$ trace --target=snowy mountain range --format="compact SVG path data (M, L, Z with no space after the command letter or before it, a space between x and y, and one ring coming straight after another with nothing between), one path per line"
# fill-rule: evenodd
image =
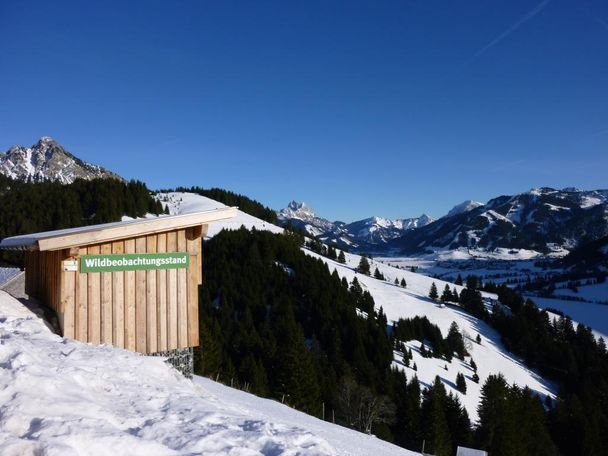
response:
M100 166L84 162L67 151L50 137L42 137L38 142L29 148L21 146L13 146L5 153L0 153L0 174L18 180L36 182L48 180L68 184L79 178L88 180L96 178L111 178L123 180L120 176Z
M375 251L380 250L392 240L398 238L408 231L431 223L433 219L424 213L420 217L393 220L375 216L350 223L338 221L333 222L316 215L314 210L304 203L292 201L287 207L277 212L278 218L282 225L289 223L295 227L306 232L310 236L317 237L324 242L359 251Z
M545 253L570 250L581 243L600 238L608 234L608 190L594 190L588 191L572 188L556 189L544 187L511 196L501 196L488 201L484 206L477 203L465 204L466 211L453 210L444 217L419 229L410 231L399 238L392 241L389 246L404 253L409 254L463 247L490 250L497 248L518 249L527 249Z

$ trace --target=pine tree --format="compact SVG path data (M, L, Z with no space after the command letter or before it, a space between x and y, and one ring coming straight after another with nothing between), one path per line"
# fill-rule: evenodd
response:
M448 334L446 338L446 343L451 354L455 352L462 361L467 353L465 348L464 340L459 328L455 320L451 325Z
M421 388L417 376L415 376L407 383L404 401L404 409L402 413L403 417L403 443L406 448L419 448L420 443L423 439L422 435L421 399ZM416 369L414 364L414 371Z
M460 274L459 273L454 283L457 285L462 286L463 284L463 280Z
M491 454L495 455L530 454L525 450L522 438L525 434L524 430L526 425L518 410L517 392L513 392L502 375L490 375L481 389L481 400L478 408L479 416L479 423L477 434L480 446L485 449Z
M457 287L453 287L452 294L452 301L455 302L459 302L459 297L458 292L456 288Z
M344 251L340 250L340 252L338 256L338 262L342 264L344 264L346 263L346 259L345 256Z
M476 337L476 342L479 344L481 344L481 337L479 333L478 333Z
M398 278L395 278L394 283L395 285L399 285L399 283Z
M427 444L426 451L437 456L451 456L452 451L451 444L451 437L445 413L446 399L447 394L443 385L439 377L435 377L434 384L423 393L422 412L423 434Z
M421 343L420 348L420 355L424 358L428 357L427 356L427 351L425 347L424 343Z
M410 366L410 359L406 351L403 356L402 360L405 366L408 367Z
M470 363L470 365L474 372L477 372L477 366L474 360L472 359L474 358L471 358Z
M407 286L406 282L404 278L402 278L400 284L403 288L406 288Z
M430 299L434 300L433 301L437 300L438 296L438 293L437 288L435 282L432 282L432 284L430 288L429 295L428 295Z
M442 302L445 302L452 301L452 294L448 284L446 284L444 288L443 292L440 299L441 299Z
M380 280L384 280L384 275L380 272L378 268L376 266L374 273L374 278Z
M313 359L312 355L305 345L303 335L300 329L294 327L294 333L288 339L286 347L281 360L278 374L279 384L279 392L285 395L287 403L293 407L311 414L316 415L320 404L320 391Z
M366 256L362 255L359 264L357 268L357 272L370 276L370 265L368 260Z
M466 382L464 375L462 373L458 373L456 379L456 384L457 390L461 392L462 394L466 394L467 389Z

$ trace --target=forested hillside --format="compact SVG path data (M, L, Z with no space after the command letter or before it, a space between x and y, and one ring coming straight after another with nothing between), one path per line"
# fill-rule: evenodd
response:
M608 356L604 346L595 342L586 328L581 325L575 331L568 319L551 323L545 314L506 289L496 290L510 310L487 313L475 306L469 309L498 329L508 347L523 357L525 361L562 385L559 400L543 403L530 389L509 385L501 375L491 375L484 382L479 410L479 423L472 423L459 401L438 379L428 388L422 388L415 376L407 379L401 370L391 368L394 353L403 352L403 363L409 363L407 350L403 350L403 341L418 340L434 348L428 355L449 361L452 356L462 357L466 353L457 327L444 338L438 328L425 318L399 320L391 330L381 309L374 311L374 299L354 281L350 283L330 271L325 263L301 251L302 237L293 233L279 234L242 230L221 232L206 244L205 261L206 280L201 299L201 349L197 353L197 372L262 395L271 397L313 414L375 435L420 452L422 440L426 440L426 450L436 455L452 455L457 445L473 445L499 455L532 454L586 454L600 454L605 442L606 417L604 413ZM477 295L474 278L461 295ZM371 410L364 419L354 409Z
M55 182L24 183L0 175L0 238L16 235L57 229L117 221L124 215L140 217L148 213L163 213L162 205L152 197L145 184L138 181L124 182L114 179L77 180L70 184L65 185ZM20 254L4 251L0 253L5 260L20 263Z

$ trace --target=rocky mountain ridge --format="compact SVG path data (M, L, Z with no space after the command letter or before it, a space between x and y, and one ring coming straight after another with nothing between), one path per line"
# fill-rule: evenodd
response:
M97 178L111 178L125 180L119 175L100 166L84 162L66 150L51 137L41 137L39 141L30 147L16 146L11 147L6 153L0 153L0 174L20 181L37 182L48 180L68 184L79 178L89 180Z

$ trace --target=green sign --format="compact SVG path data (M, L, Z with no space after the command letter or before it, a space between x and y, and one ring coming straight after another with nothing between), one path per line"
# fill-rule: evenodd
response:
M145 270L170 269L184 269L189 267L189 254L185 252L173 252L171 253L147 253L125 254L93 255L84 255L80 257L80 273L128 271Z

